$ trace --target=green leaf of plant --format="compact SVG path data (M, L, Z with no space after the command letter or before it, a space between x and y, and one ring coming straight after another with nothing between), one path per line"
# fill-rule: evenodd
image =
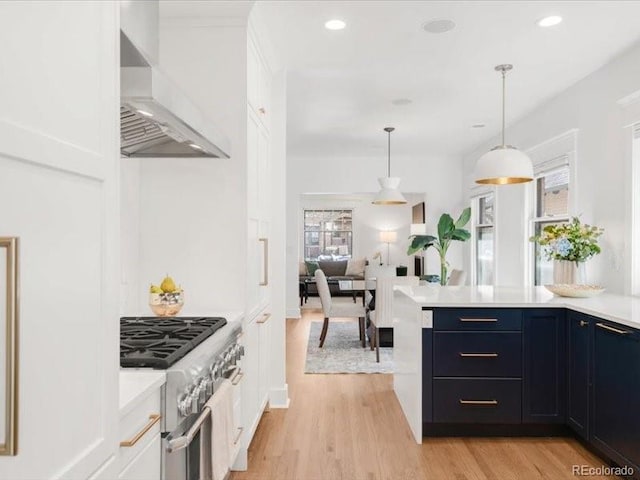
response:
M431 246L437 241L436 237L429 235L417 235L409 238L413 238L407 251L407 255L413 255L418 252L426 249Z
M470 239L471 235L471 234L468 230L462 229L456 229L451 232L450 236L452 240L463 241Z
M447 238L449 233L455 228L454 222L452 218L449 214L445 213L440 216L438 227L438 235L441 243Z
M461 229L470 221L471 215L471 209L472 208L468 207L464 209L455 223L455 228L457 229Z

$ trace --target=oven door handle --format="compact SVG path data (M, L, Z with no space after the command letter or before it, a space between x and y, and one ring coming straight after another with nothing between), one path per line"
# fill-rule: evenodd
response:
M211 410L206 406L196 421L184 435L168 441L167 452L172 453L185 448L190 444L195 436L199 431L204 423L211 414Z

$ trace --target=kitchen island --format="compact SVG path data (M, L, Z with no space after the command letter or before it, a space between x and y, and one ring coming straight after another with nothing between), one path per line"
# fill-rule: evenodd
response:
M524 435L574 434L589 444L605 457L619 465L631 465L640 473L640 415L636 412L640 401L640 298L608 294L582 299L555 297L543 287L522 288L421 286L417 287L397 287L394 298L394 389L416 441L421 444L423 436Z

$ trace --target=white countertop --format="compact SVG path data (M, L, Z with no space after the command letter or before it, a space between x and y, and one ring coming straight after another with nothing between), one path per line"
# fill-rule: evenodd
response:
M136 404L138 399L147 395L152 391L161 387L166 381L166 373L162 370L155 370L148 368L129 368L120 370L119 381L119 412L121 417L129 412ZM243 317L243 312L239 311L207 312L206 313L186 310L181 312L179 316L194 316L223 317L227 319L227 325L223 328L234 327L241 322ZM146 312L142 314L122 315L125 316L151 316L151 312Z
M166 381L166 376L165 372L161 370L143 369L121 369L119 376L119 411L121 418L125 415L138 403L138 399L147 395L153 391L161 387Z
M590 298L571 298L555 296L543 287L478 287L458 286L444 287L437 285L429 285L414 287L395 287L421 307L488 307L511 308L565 308L613 321L634 328L640 329L640 297L627 296L604 293Z

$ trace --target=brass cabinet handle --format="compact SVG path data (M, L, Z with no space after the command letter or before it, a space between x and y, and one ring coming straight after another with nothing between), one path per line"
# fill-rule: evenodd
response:
M263 324L265 323L270 319L271 315L271 313L266 313L262 315L261 319L255 321L259 324Z
M462 322L498 322L498 319L492 318L462 318L462 317L458 319Z
M243 427L239 427L237 428L238 432L234 441L233 444L236 445L239 441L243 432L244 428Z
M161 414L151 414L149 417L149 422L133 437L129 440L121 441L120 443L120 447L131 447L135 445L155 424L159 422L161 418Z
M231 381L232 385L236 386L237 385L239 384L244 375L244 373L240 371L238 371L238 372L233 378Z
M499 401L495 400L466 400L460 399L459 402L463 405L476 405L493 406L497 406Z
M496 358L499 356L498 353L466 353L460 352L459 355L464 358L472 357L473 358Z
M597 328L598 327L617 334L622 335L627 335L631 333L630 331L622 330L610 326L602 323L596 323Z
M264 115L265 113L266 115L266 109L264 107L260 107L258 110L260 113Z
M260 238L257 240L263 244L263 265L264 269L263 276L264 274L263 280L259 281L259 286L269 286L269 279L268 268L269 264L268 259L269 250L268 243L268 238Z
M580 327L584 327L589 325L589 322L582 320L580 320L579 325Z

